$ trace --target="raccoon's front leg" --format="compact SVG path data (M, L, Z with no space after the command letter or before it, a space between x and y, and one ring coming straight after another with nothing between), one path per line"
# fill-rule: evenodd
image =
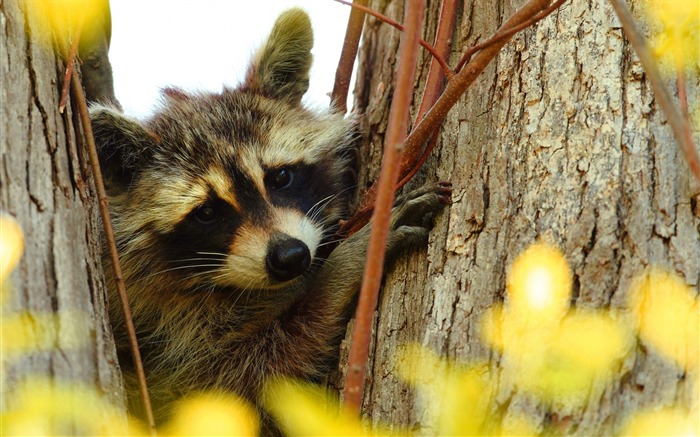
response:
M404 248L417 247L427 244L429 231L432 224L433 215L450 202L451 186L450 182L441 182L426 185L397 198L396 205L392 211L385 259L390 263ZM359 290L363 274L371 230L369 224L340 244L332 253L318 276L323 287L320 291L326 293L339 299L343 310Z
M287 319L286 331L296 333L296 344L301 347L308 346L315 350L316 359L332 356L339 338L344 332L346 310L359 290L361 284L370 234L370 225L366 225L358 232L339 244L313 279L312 286L307 295L294 309ZM397 204L392 211L389 236L387 242L387 262L391 262L402 249L426 245L433 214L439 211L450 202L451 183L441 182L427 185L398 199Z
M427 244L429 231L432 226L433 217L434 213L439 211L445 205L450 204L450 196L452 191L450 182L439 182L434 184L429 184L397 198L392 212L390 224L390 232L387 239L386 258L389 263L404 249ZM364 228L369 232L369 225Z

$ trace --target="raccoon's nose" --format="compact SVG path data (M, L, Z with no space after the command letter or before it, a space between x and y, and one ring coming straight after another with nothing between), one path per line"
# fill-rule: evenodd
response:
M311 258L310 251L305 243L295 238L287 237L271 242L266 259L266 264L268 272L273 278L279 281L288 281L304 273L310 264Z

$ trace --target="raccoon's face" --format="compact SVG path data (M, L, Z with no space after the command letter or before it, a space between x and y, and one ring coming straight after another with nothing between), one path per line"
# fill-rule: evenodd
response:
M92 122L109 182L115 229L121 254L130 271L137 276L164 275L191 288L219 286L241 289L269 289L284 286L302 276L313 264L323 241L333 234L351 193L347 175L349 150L353 141L353 124L338 114L314 114L301 106L301 97L307 89L312 39L309 19L303 11L294 8L279 18L268 40L253 61L244 84L235 89L226 89L220 94L190 94L174 89L164 91L164 106L144 125L108 108L93 109Z

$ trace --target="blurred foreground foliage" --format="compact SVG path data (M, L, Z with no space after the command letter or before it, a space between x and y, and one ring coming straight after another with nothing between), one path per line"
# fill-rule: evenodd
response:
M571 305L571 272L561 251L545 243L535 243L517 257L508 274L505 304L493 307L482 317L482 339L502 358L497 370L484 363L465 364L447 361L419 345L406 345L398 357L400 378L417 389L431 422L420 424L433 435L535 435L545 433L532 418L507 416L499 421L488 420L494 391L507 384L529 393L546 405L556 405L571 409L583 406L594 387L612 379L625 356L633 353L636 341L675 364L698 387L698 350L700 325L697 293L673 273L650 268L633 283L625 311L572 309ZM106 401L94 387L29 375L19 386L13 388L2 410L2 435L47 435L76 434L99 435L145 435L146 427ZM390 430L390 426L371 426L346 411L338 399L326 390L298 381L281 379L267 383L263 404L287 435L412 435L410 430ZM24 240L16 221L3 215L0 219L0 269L2 285L2 377L5 381L5 367L21 356L52 347L39 333L44 330L49 339L57 329L79 329L90 320L88 314L51 315L12 310L8 275L21 256ZM172 419L159 430L160 435L257 435L260 422L253 407L230 393L197 393L185 398L175 407ZM698 435L697 402L695 406L683 405L635 412L620 431L620 435Z
M673 273L652 267L643 273L629 290L626 310L586 310L570 307L572 274L560 250L543 243L535 243L516 259L508 274L506 302L489 309L480 321L483 340L501 359L499 369L489 368L486 363L463 364L445 360L417 345L407 345L398 358L400 376L420 393L432 422L421 425L435 435L534 435L546 432L528 417L505 417L496 424L488 418L494 391L506 384L531 394L545 404L562 406L569 409L582 407L595 386L603 385L615 376L621 362L639 343L671 362L694 384L695 405L679 405L634 412L619 431L620 435L700 435L698 420L698 351L700 327L697 293ZM4 387L0 432L4 435L145 435L146 426L124 414L120 407L110 404L95 387L64 382L42 376L30 376L9 391ZM2 214L0 218L0 286L2 310L0 377L5 383L7 367L21 356L53 348L56 335L62 335L61 347L81 347L80 343L71 344L92 320L90 314L70 313L46 314L12 309L9 275L23 252L23 236L15 220ZM287 435L411 435L409 430L392 431L363 422L345 411L338 399L323 389L293 380L270 381L265 391L265 406ZM182 400L174 410L172 420L160 429L160 435L257 435L260 422L253 407L230 393L196 393ZM700 64L700 2L696 0L646 0L645 11L658 31L652 42L661 63L678 69ZM105 3L88 0L26 0L27 12L46 27L34 36L52 46L52 34L67 34L91 22Z

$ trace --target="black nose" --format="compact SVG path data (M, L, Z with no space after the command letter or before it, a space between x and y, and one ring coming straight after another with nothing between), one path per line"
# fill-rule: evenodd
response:
M297 277L306 271L310 264L311 258L310 251L305 243L297 239L286 236L270 242L266 259L266 264L269 275L276 280L283 282Z

